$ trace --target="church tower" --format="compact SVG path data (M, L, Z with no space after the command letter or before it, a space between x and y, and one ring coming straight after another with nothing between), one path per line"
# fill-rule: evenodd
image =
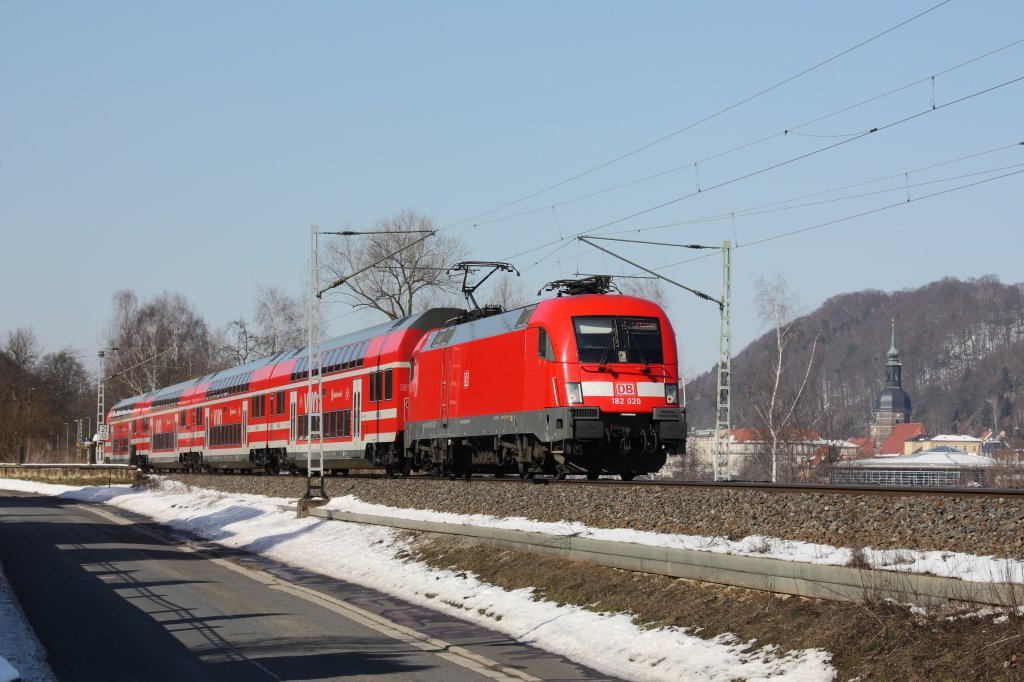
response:
M878 395L875 402L872 423L871 434L876 450L897 424L909 422L911 414L911 398L902 387L902 365L900 361L900 355L895 345L895 321L892 320L892 339L884 369L885 380L883 389Z

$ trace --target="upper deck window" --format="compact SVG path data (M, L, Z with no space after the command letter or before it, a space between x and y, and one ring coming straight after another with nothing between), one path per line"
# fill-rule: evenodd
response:
M573 318L579 362L604 364L613 363L659 364L663 362L663 352L659 319L650 317L587 316Z

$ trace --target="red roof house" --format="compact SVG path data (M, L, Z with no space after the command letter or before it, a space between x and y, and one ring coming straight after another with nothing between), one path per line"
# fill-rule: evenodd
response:
M854 438L849 438L848 441L858 446L857 458L868 458L872 456L874 444L871 438L863 437L858 437Z
M895 425L891 433L882 443L879 448L877 455L881 457L890 456L902 456L904 453L904 443L914 437L924 435L928 435L926 429L922 423L901 423Z

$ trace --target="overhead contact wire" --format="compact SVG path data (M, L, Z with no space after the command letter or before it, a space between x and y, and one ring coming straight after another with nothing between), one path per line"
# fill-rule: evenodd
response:
M937 4L877 34L804 70L720 110L628 152L561 181L491 209L448 225L445 229L458 226L504 209L584 177L645 150L726 113L779 88L840 58L926 15L947 4L953 0L944 0Z
M850 143L868 136L897 126L929 114L1011 85L1024 80L1024 75L937 106L934 110L930 108L895 121L875 127L859 135L820 148L733 178L703 189L701 194L745 180ZM573 238L591 232L599 231L605 228L666 207L696 196L698 191L687 194L589 229L581 231L571 236ZM554 244L561 240L555 240L506 258L510 260Z
M548 206L537 207L475 223L464 228L465 232L477 227L519 218L591 198L692 168L701 163L705 163L777 138L792 134L808 137L851 137L860 133L851 133L843 135L817 135L797 132L801 129L909 89L915 86L932 81L938 76L947 74L1024 42L1022 38L938 72L931 76L921 78L888 91L854 103L800 124L766 135L704 158L649 175L573 197ZM462 223L456 223L441 230L450 230ZM933 96L930 103L932 109L936 108Z

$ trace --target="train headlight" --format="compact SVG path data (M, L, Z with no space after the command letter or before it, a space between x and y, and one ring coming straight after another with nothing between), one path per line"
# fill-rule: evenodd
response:
M672 383L665 383L665 398L667 404L677 404L678 400L678 384Z
M567 401L571 404L583 404L583 396L581 383L575 382L566 382L565 385Z

